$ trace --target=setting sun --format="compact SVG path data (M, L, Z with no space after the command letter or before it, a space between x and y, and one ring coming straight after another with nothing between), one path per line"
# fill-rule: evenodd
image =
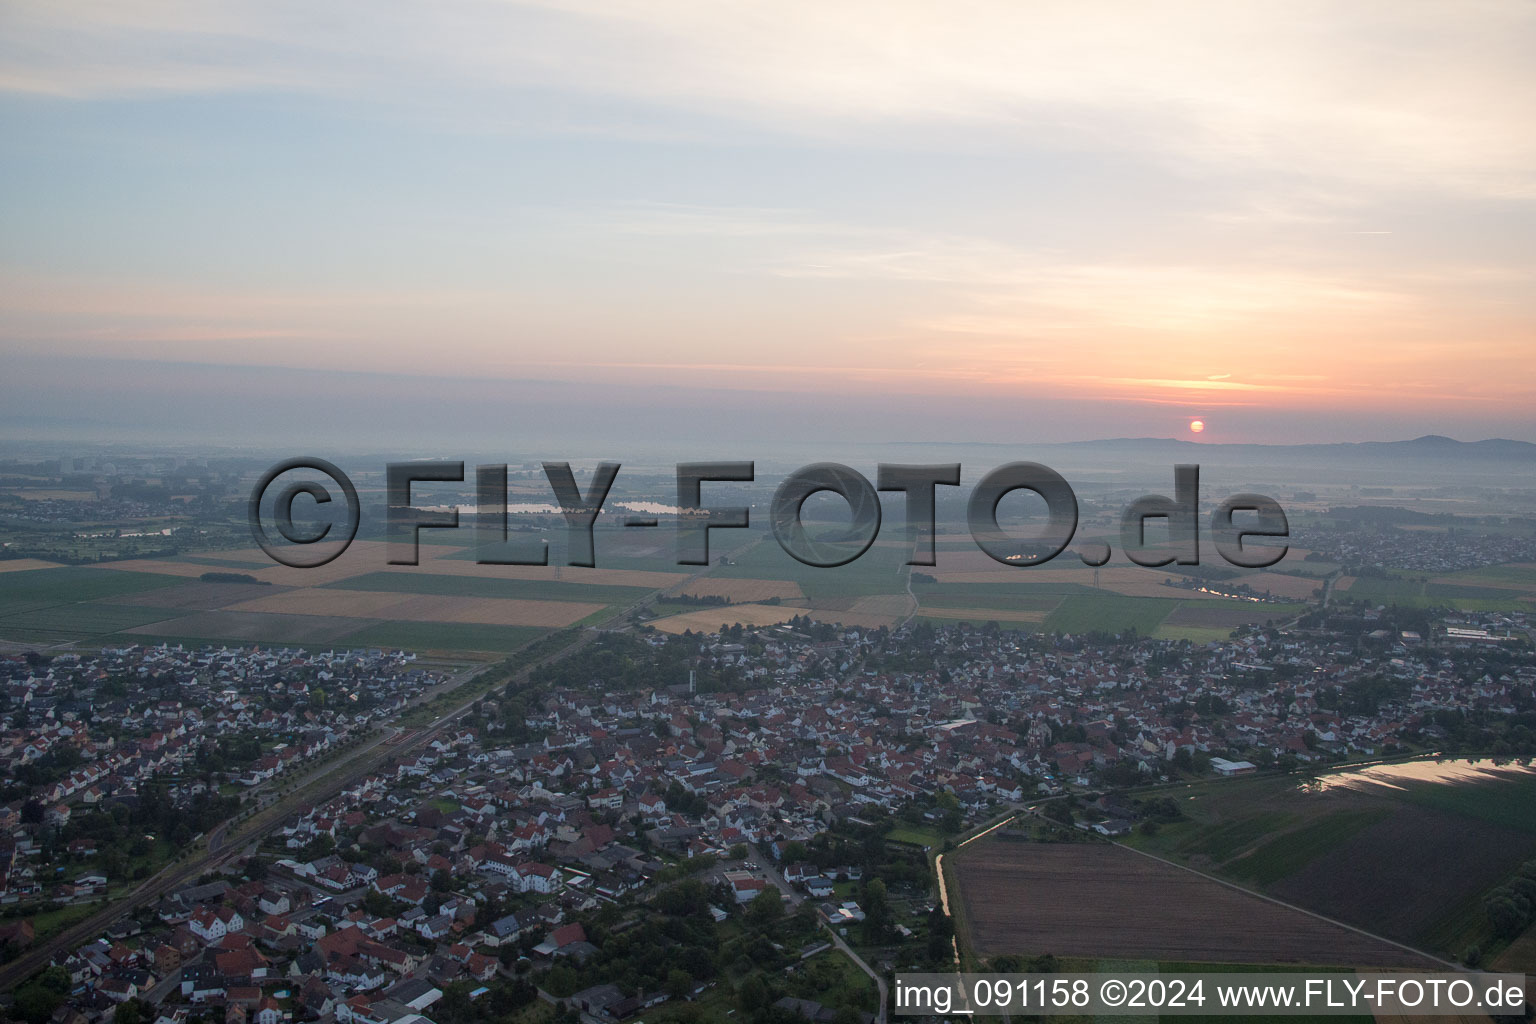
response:
M1204 431L1205 425L1203 421L1199 419L1195 419L1190 422L1189 427L1190 431L1194 433L1199 433Z

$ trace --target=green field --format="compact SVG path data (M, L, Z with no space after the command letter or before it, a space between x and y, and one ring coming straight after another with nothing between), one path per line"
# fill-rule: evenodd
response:
M914 580L913 592L926 604L931 596L942 599L951 598L966 600L973 605L982 600L989 604L996 600L1004 600L1030 598L1043 599L1053 596L1105 593L1085 583L1061 582L1054 581L1042 582L1031 580L1022 569L1017 582L997 583L943 583ZM924 573L924 567L914 567L914 573Z
M1227 873L1262 887L1289 876L1323 853L1341 845L1367 826L1385 817L1390 811L1383 809L1372 811L1343 811L1324 815L1262 842L1240 858L1227 862Z
M375 623L347 635L339 642L348 647L383 647L419 650L508 652L549 631L534 627L510 627L473 624L425 623L392 621Z
M988 587L1008 585L977 584L919 588L914 585L914 592L923 608L985 608L1015 611L1036 611L1049 612L1062 602L1059 594L988 592Z
M931 847L937 849L942 845L943 837L935 828L919 826L903 823L893 828L886 834L885 839Z
M1233 632L1232 628L1171 625L1165 623L1159 626L1152 634L1154 638L1166 640L1186 640L1194 644L1200 645L1228 640Z
M174 610L107 603L112 598L172 586L186 581L171 576L85 567L62 567L0 574L0 641L53 646L104 637L119 631L168 619L180 613Z
M376 572L323 584L322 589L330 589L489 598L586 602L606 604L630 603L641 599L654 592L645 588L572 582L444 575L439 573Z
M1483 894L1504 881L1522 861L1536 854L1536 772L1513 769L1495 774L1485 771L1453 782L1407 777L1408 769L1379 781L1368 775L1332 775L1324 778L1351 780L1349 785L1320 788L1290 776L1262 776L1206 782L1156 791L1156 797L1171 796L1185 818L1162 826L1151 836L1138 832L1124 839L1125 844L1222 876L1315 911L1441 955L1457 957L1472 944L1491 954L1497 949L1480 906ZM1426 775L1466 767L1452 762L1440 769L1426 762L1410 770Z
M24 612L70 603L97 600L180 584L187 581L176 577L146 573L118 571L88 567L60 567L0 574L0 620Z
M684 573L694 572L699 567L679 565L674 520L663 517L659 527L639 530L600 522L592 531L596 568ZM533 551L540 538L549 541L549 565L565 564L567 532L562 524L556 524L543 532L515 531L509 534L509 542ZM727 530L711 530L709 549L712 562L752 543L764 535L762 530ZM460 550L441 556L450 560L475 562L479 556L473 531L467 528L456 531L422 531L423 544L430 534L440 533L439 544L460 546Z
M1400 782L1402 800L1422 806L1458 814L1536 836L1536 774L1506 777L1496 784L1478 783L1433 783L1410 781Z
M1181 601L1174 599L1129 597L1105 592L1090 594L1070 595L1063 599L1060 605L1046 617L1043 627L1046 631L1074 634L1083 634L1095 632L1121 633L1133 628L1143 635L1151 635L1167 615L1180 605Z
M771 535L765 532L756 534L760 542L737 550L730 555L731 564L712 566L709 575L715 577L790 580L796 582L817 607L833 607L848 600L871 595L906 593L909 549L903 546L875 544L853 562L839 567L818 567L804 565L785 552ZM715 539L711 536L711 559L716 559Z
M1479 573L1484 580L1506 579L1510 582L1525 582L1525 576L1514 566L1498 566L1459 575L1457 579L1466 579L1467 583L1439 583L1419 576L1357 577L1347 590L1339 592L1340 596L1383 604L1394 604L1405 607L1425 608L1439 606L1468 611L1532 610L1533 605L1530 598L1536 595L1536 582L1527 590L1478 585ZM1514 578L1489 575L1495 569L1509 570Z
M132 605L119 605L89 602L62 605L6 616L3 621L4 630L34 628L91 635L105 634L165 620L183 614L181 610Z

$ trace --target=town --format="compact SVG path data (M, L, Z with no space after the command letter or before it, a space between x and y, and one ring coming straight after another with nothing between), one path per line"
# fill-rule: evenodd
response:
M431 736L323 801L301 806L231 859L67 951L17 992L12 1015L34 1024L328 1021L456 1024L540 1008L571 1019L618 1020L660 1006L741 1008L757 1019L870 1020L861 974L944 963L949 931L933 897L930 856L966 832L1038 804L1060 823L1113 837L1167 810L1133 798L1137 787L1182 778L1292 771L1348 759L1461 749L1527 759L1535 753L1536 665L1524 612L1430 614L1342 599L1285 627L1243 627L1228 641L1202 645L1137 637L1037 635L966 625L852 631L800 617L771 628L732 627L711 635L612 631L481 696ZM6 803L0 809L0 938L12 960L93 902L122 893L310 763L365 733L401 739L411 706L450 681L449 668L423 668L406 652L150 646L4 659ZM855 984L833 967L837 944L853 960Z

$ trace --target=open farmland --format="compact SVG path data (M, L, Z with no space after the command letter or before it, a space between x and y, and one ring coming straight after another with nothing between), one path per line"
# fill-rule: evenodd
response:
M974 623L996 622L1000 624L1006 623L1019 624L1025 623L1038 624L1043 622L1049 613L1044 610L1031 611L1011 609L951 607L936 607L924 605L921 610L922 616L927 619L938 620L956 620Z
M259 598L231 607L230 611L365 618L427 622L455 622L490 625L556 627L571 625L604 609L606 605L571 601L551 601L402 594L377 591L356 591L322 588L303 588Z
M1322 585L1320 580L1276 573L1267 572L1241 576L1233 581L1247 586L1256 593L1302 601L1307 600L1319 594Z
M351 591L339 580L328 586L289 586L205 581L195 577L229 568L188 561L143 561L110 563L102 567L67 567L27 570L7 574L0 596L0 643L61 645L169 640L308 645L396 646L420 649L492 651L511 650L542 630L599 620L614 607L644 598L652 589L557 580L500 579L412 573L428 565L425 545L423 566L397 572L365 572L354 577L363 585ZM256 577L275 568L306 582L325 583L329 566L310 571L270 565L269 570L242 565ZM383 545L359 542L364 548L347 572L371 569L366 556L383 556ZM398 582L398 591L380 588Z
M653 592L648 588L577 582L563 578L556 580L541 580L418 573L414 567L399 567L398 571L382 571L353 577L324 586L330 588L351 591L378 591L399 594L414 594L468 597L587 602L601 604L636 601Z
M49 562L33 558L12 559L0 560L0 574L29 571L38 569L53 568L57 567L57 563Z
M698 597L720 597L734 603L757 603L777 598L783 601L803 601L805 596L798 584L791 580L714 577L703 577L680 586L673 592L678 595L685 594Z
M363 623L356 619L332 616L223 611L207 611L178 617L123 631L135 642L149 642L149 638L173 638L177 640L218 640L249 643L307 644L332 644L357 631Z
M169 609L209 610L283 592L288 589L252 583L223 583L198 580L183 582L138 594L115 598L113 603Z
M1266 777L1226 780L1191 787L1177 801L1187 820L1163 826L1155 836L1132 835L1126 843L1225 877L1416 947L1457 956L1469 945L1484 941L1481 895L1501 882L1525 860L1536 855L1536 772L1513 765L1503 768L1454 762L1419 761L1329 774L1303 787L1294 778Z
M1468 611L1531 610L1536 604L1536 584L1519 565L1493 567L1431 578L1417 575L1399 574L1383 577L1342 577L1334 586L1349 597L1382 604L1421 608L1444 607Z
M991 837L951 855L968 948L981 959L1005 953L1205 963L1292 964L1386 967L1430 967L1433 961L1395 946L1109 844L1041 843Z
M655 620L649 624L663 632L677 634L690 630L694 632L715 632L723 627L739 623L745 626L763 626L784 622L797 615L805 614L805 609L783 605L742 604L707 608Z
M1150 635L1170 612L1179 606L1180 601L1130 597L1107 593L1100 594L1068 595L1044 620L1044 628L1050 631L1079 635L1097 632L1116 633L1134 628L1143 635Z

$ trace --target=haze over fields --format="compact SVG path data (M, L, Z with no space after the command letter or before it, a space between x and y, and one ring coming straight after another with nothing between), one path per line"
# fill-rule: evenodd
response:
M8 387L0 428L13 437L417 445L470 437L526 442L900 440L1015 442L1174 436L1275 443L1451 436L1536 439L1532 309L1536 12L1526 3L1191 4L1175 6L975 3L959 9L885 3L433 4L198 3L132 0L112 3L7 3L0 38L0 218L0 344Z
M564 1024L591 1021L883 1024L899 973L1120 971L1536 970L1536 6L1526 0L1190 3L855 0L0 0L0 1024L323 1024ZM795 471L824 462L838 487L795 488ZM996 469L1042 484L986 489Z

